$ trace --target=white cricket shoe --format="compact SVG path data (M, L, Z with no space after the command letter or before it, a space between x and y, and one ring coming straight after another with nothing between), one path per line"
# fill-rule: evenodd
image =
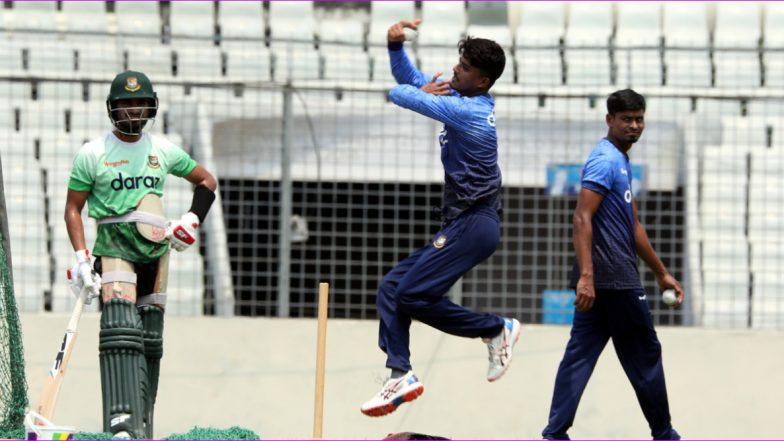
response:
M384 385L381 391L374 397L361 406L361 412L369 416L377 417L386 415L395 411L401 404L415 400L424 392L424 386L410 370L407 374L399 378L389 379Z
M487 375L487 380L491 382L495 381L502 377L508 368L512 358L513 352L513 347L519 338L521 326L518 320L514 319L504 318L504 326L501 332L497 336L490 339L485 337L483 340L488 346L489 358L489 365Z

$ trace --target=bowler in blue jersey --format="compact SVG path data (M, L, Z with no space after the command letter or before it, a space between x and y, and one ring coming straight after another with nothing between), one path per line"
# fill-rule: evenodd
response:
M361 411L368 416L384 416L396 410L399 405L415 399L424 392L424 387L413 371L410 360L409 329L413 318L442 331L456 336L484 339L489 353L488 381L495 381L505 373L511 361L513 347L520 334L520 322L492 314L476 313L452 302L445 296L450 287L472 268L494 253L500 240L501 176L497 162L498 154L494 100L488 92L504 70L505 56L502 48L492 40L468 37L458 43L459 58L450 80L442 81L439 74L425 75L413 65L404 50L405 28L417 30L420 20L399 22L388 29L388 47L392 72L398 84L389 93L390 100L397 105L444 123L439 139L445 176L442 215L442 228L428 243L397 264L381 281L377 294L377 306L380 318L379 346L386 354L390 377L379 393L361 406Z
M683 301L683 291L679 282L668 271L653 249L644 227L639 221L636 204L632 195L632 170L628 153L634 143L638 141L644 129L645 98L629 88L612 93L608 99L606 121L609 128L607 136L599 142L590 154L583 170L582 185L573 219L573 238L576 260L571 282L576 291L574 319L569 341L557 373L548 424L541 434L546 439L568 439L567 430L572 426L580 399L600 355L611 338L618 358L635 392L654 439L680 439L678 432L672 427L662 361L661 346L655 331L645 292L642 287L637 265L638 256L649 266L662 290L670 288L676 290L678 307Z

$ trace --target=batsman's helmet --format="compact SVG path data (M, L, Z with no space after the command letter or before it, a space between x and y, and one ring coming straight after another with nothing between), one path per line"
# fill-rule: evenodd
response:
M123 134L130 135L139 135L148 121L154 121L158 108L158 98L149 79L144 73L130 70L118 74L111 83L110 91L106 101L108 115L114 127ZM134 104L119 104L128 100L133 100Z

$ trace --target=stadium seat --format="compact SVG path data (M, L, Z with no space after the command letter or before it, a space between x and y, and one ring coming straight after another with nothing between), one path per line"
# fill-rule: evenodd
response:
M565 45L566 83L571 86L598 86L611 84L611 74L610 53L608 47L613 28L611 3L585 3L575 2L569 4L567 10L569 19L564 38ZM580 48L584 46L602 46L602 49L594 48Z
M52 45L50 42L38 41L27 47L29 54L29 62L28 71L30 75L35 76L62 78L74 78L76 74L76 59L78 50L78 46L71 44L62 42L57 45Z
M616 85L629 87L652 86L660 86L662 82L662 62L659 47L661 43L662 31L662 5L658 3L639 3L635 4L621 2L616 3L617 11L617 28L615 38L615 62L618 68Z
M106 8L106 3L102 1L78 2L65 1L61 3L61 15L63 20L67 38L82 41L86 40L88 41L97 39L95 34L104 34L110 32L108 16ZM102 35L100 38L105 39L106 35Z
M418 37L418 41L421 46L438 45L451 47L455 47L457 43L465 34L467 22L465 7L464 2L423 2L421 13L422 22L419 28Z
M753 273L751 315L751 327L757 329L780 329L784 324L784 298L782 298L781 293L784 288L784 276L779 268L778 272L770 273Z
M687 1L685 2L662 2L663 12L662 18L663 34L665 37L665 44L669 47L674 46L707 49L709 45L709 31L707 15L707 4L702 2Z
M187 45L180 42L172 45L172 51L176 61L176 78L187 81L202 82L210 82L217 81L223 78L222 69L221 51L218 47L210 46L195 45L191 42Z
M365 42L365 24L357 16L348 17L344 17L340 15L328 15L321 18L318 23L317 28L317 33L320 44L329 43L342 43L346 45L347 49L351 49L357 51L363 51Z
M222 39L251 39L260 40L264 38L265 33L262 4L262 1L244 1L230 2L218 2L219 9L218 20Z
M329 80L359 82L367 82L370 78L370 59L368 53L358 50L358 46L344 46L322 43L320 47L320 52L323 57L324 69L324 79Z
M138 46L127 46L126 52L127 58L127 69L131 70L140 71L146 74L154 83L168 81L173 79L173 59L171 47L160 45Z
M176 43L179 39L186 38L197 38L211 42L214 38L215 34L215 17L214 13L215 5L214 1L175 1L170 3L170 7L169 22L172 41Z
M517 48L514 54L517 67L517 83L532 86L549 86L562 84L562 60L559 51L559 45L565 30L565 5L560 2L526 2L521 5L518 25L515 38Z
M379 1L377 2L370 2L370 15L369 30L367 38L371 53L378 50L386 55L387 37L387 31L390 26L402 20L407 20L411 21L415 19L415 1Z
M664 56L665 74L666 86L704 88L710 87L712 82L711 73L712 69L708 49L692 50L679 50L667 49Z
M615 38L615 44L619 47L642 46L650 46L655 47L659 46L662 35L662 4L657 2L643 3L630 3L616 2L617 12L617 26Z
M721 328L744 328L748 326L750 304L749 299L750 277L749 273L741 268L731 272L717 272L705 271L703 278L703 286L702 325L706 327Z
M226 75L228 80L233 81L268 81L271 77L271 55L269 50L260 42L226 42L222 45L226 58Z
M293 43L285 44L278 43L273 47L271 56L272 64L272 77L274 81L280 82L284 82L288 80L319 80L324 78L324 61L320 53L308 45L300 43Z
M45 34L38 34L38 32L57 32L61 30L58 21L58 17L57 6L55 2L44 1L40 2L30 1L14 1L12 10L8 17L7 26L17 32L25 32L25 38L41 38L46 39L52 37Z
M278 46L292 40L309 44L314 42L316 31L315 23L314 6L312 1L298 1L294 2L269 2L269 27L271 40L271 44Z
M19 76L24 75L23 60L23 53L24 45L4 42L0 46L0 74L6 76Z
M119 33L129 38L138 37L143 37L154 38L159 41L161 35L161 23L159 5L157 1L132 1L130 2L114 2L116 21Z
M495 40L509 54L511 62L511 51L513 46L514 30L510 21L508 4L504 2L467 2L468 14L468 27L466 31L467 35Z

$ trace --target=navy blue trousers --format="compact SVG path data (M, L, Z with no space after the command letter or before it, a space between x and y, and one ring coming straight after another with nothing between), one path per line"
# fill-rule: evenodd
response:
M653 326L652 318L643 289L627 290L597 290L595 302L591 310L584 312L575 311L571 335L557 373L548 424L542 433L545 439L568 439L567 430L572 426L580 399L600 355L611 337L617 356L635 392L654 439L680 439L678 433L672 428L662 362L661 346Z
M380 317L379 346L387 355L386 367L406 371L411 371L409 343L409 331L412 319L418 320L443 332L462 337L493 337L500 332L504 324L504 319L496 315L477 313L451 302L445 295L449 289L462 275L494 253L500 239L500 222L497 213L489 207L481 207L464 213L442 228L427 245L417 250L400 262L383 278L378 289L376 302Z

